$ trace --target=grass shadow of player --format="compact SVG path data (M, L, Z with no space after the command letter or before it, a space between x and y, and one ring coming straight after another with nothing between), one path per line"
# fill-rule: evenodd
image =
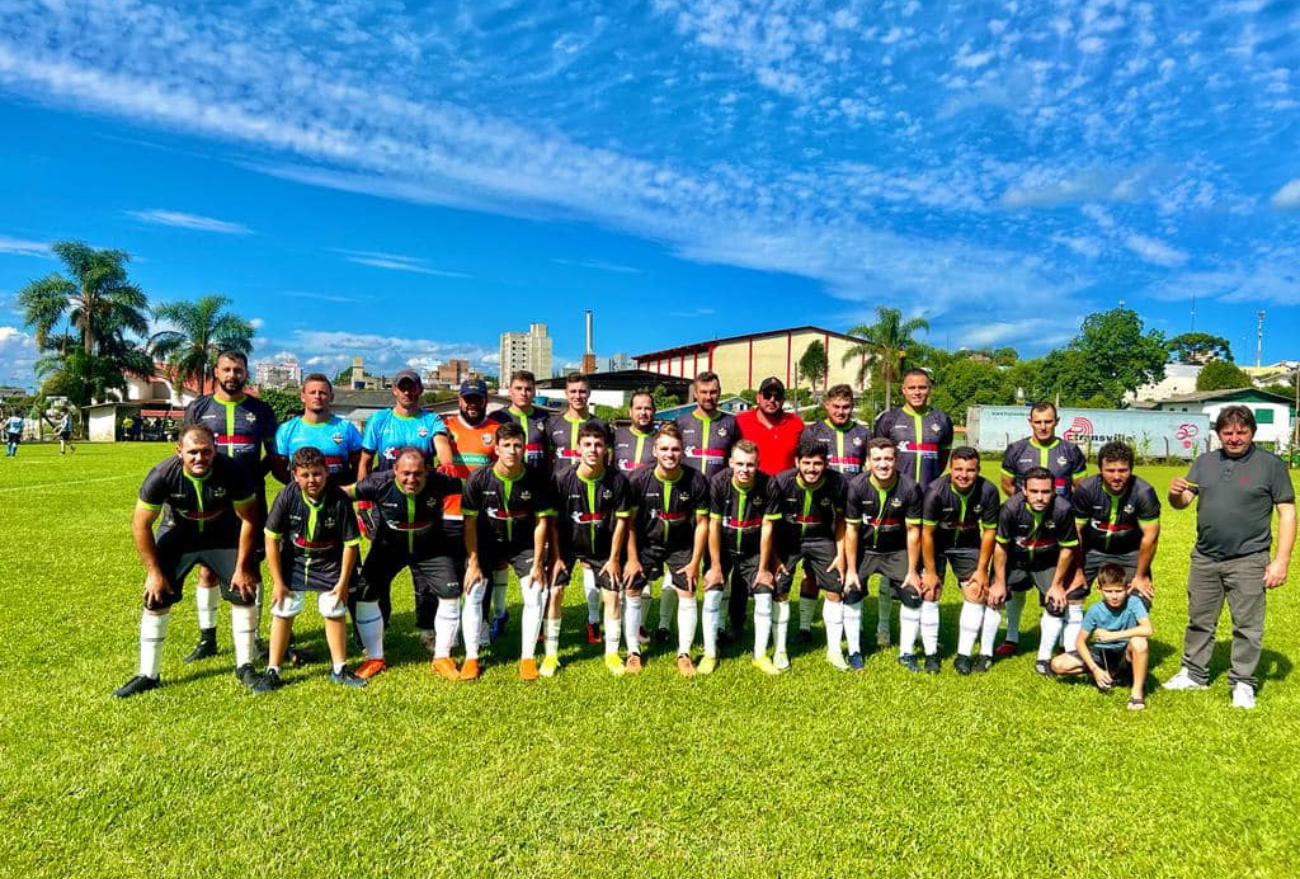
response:
M1293 666L1291 660L1279 652L1265 648L1262 651L1255 675L1261 687L1272 681L1281 681L1289 677ZM1231 670L1231 656L1232 638L1216 639L1215 647L1208 665L1208 671L1211 683L1221 675L1225 676Z

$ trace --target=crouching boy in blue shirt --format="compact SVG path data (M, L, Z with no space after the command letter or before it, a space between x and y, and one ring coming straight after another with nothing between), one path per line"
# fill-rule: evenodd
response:
M1063 653L1052 660L1052 671L1059 675L1090 674L1099 690L1104 692L1125 679L1131 680L1131 694L1127 706L1131 711L1145 709L1144 691L1149 661L1147 639L1151 636L1153 629L1146 607L1137 595L1130 593L1124 569L1117 564L1109 563L1100 568L1096 581L1103 599L1091 605L1085 614L1072 652Z

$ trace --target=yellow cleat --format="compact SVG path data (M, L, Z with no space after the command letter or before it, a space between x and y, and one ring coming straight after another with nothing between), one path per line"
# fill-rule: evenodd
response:
M540 674L546 678L554 677L561 666L557 655L549 655L544 657L540 667Z
M769 656L764 655L754 659L751 663L753 667L766 674L771 675L780 675L782 670L777 667Z
M609 653L604 655L604 663L611 673L615 676L622 676L625 672L624 666L617 653Z
M707 675L712 673L717 667L718 662L716 657L706 655L699 663L696 670L701 675Z

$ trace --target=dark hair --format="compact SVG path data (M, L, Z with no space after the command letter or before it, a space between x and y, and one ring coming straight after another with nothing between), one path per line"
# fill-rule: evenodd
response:
M1233 425L1244 427L1254 434L1257 430L1257 425L1254 413L1249 407L1243 405L1235 404L1224 407L1219 413L1215 420L1213 428L1216 433L1220 432L1226 427Z
M397 450L394 460L394 468L401 459L410 456L418 456L420 460L427 470L429 463L429 458L427 453L421 448L414 446L404 446Z
M694 383L697 384L715 382L721 383L717 374L712 371L706 370L699 373L695 376Z
M536 381L534 374L528 370L517 370L510 375L509 384L522 380L534 385Z
M933 380L930 374L927 370L920 368L914 368L905 372L902 377L902 381L905 381L909 377L918 375L926 378L928 386L933 384Z
M889 449L897 451L897 447L894 441L886 437L875 437L870 440L867 445L868 450L873 449Z
M1108 586L1122 586L1127 585L1128 581L1125 570L1121 565L1111 562L1102 565L1098 571L1095 581L1099 589Z
M629 398L629 409L637 397L644 396L649 398L652 409L657 408L652 390L645 388L641 388L634 391Z
M1044 479L1055 485L1055 478L1051 472L1045 467L1032 467L1022 476L1022 484L1027 485L1030 480L1035 480Z
M497 427L495 434L498 443L507 439L513 439L526 440L526 435L524 429L518 422L512 420L504 422Z
M1053 414L1054 418L1059 418L1059 414L1055 405L1052 401L1039 401L1033 404L1030 409L1030 415L1036 412L1051 410Z
M606 432L599 424L590 421L583 424L578 431L578 440L588 437L598 437L604 442L608 442L608 437Z
M1104 466L1107 461L1124 463L1131 469L1134 464L1134 454L1132 448L1127 444L1121 441L1116 440L1108 442L1102 446L1098 453L1098 467Z
M305 387L308 383L315 382L324 383L333 390L332 381L323 373L315 372L317 373L311 373L305 376L302 381L302 387Z
M204 424L198 422L184 426L178 434L177 441L178 445L182 443L187 436L196 434L202 437L207 445L215 446L215 435L211 428Z
M291 465L293 469L305 468L315 466L327 467L325 456L318 448L310 446L303 446L294 452Z
M958 446L951 451L950 460L970 460L979 461L979 453L973 446Z
M837 399L844 399L853 400L853 392L851 387L847 384L838 384L829 388L826 394L826 400Z
M819 457L824 459L828 456L825 447L820 441L810 437L800 439L796 451L796 460L801 459Z
M577 383L590 384L588 376L579 372L570 372L565 379L565 387Z
M224 359L240 362L247 371L248 365L248 361L245 353L234 349L227 349L219 353L217 357L217 361Z

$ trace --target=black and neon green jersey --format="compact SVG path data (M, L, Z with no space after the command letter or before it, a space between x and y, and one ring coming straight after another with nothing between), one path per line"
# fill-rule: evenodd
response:
M655 462L653 454L653 439L654 433L652 424L650 431L644 433L631 426L620 426L616 428L613 449L613 461L617 470L627 475L644 466L654 466Z
M586 419L574 419L565 413L550 416L546 421L547 441L554 454L553 463L553 471L557 476L579 465L578 439L579 431L586 425L591 424L600 428L604 434L606 450L613 446L613 436L609 426L604 420L591 416Z
M849 481L846 497L845 514L848 526L859 528L859 551L890 553L907 549L907 527L921 525L923 493L916 482L906 475L896 474L892 485L880 487L870 473L860 473Z
M960 551L979 552L984 531L996 530L998 521L1000 497L998 488L981 476L977 476L970 489L964 494L952 484L951 475L945 475L932 483L925 492L922 504L922 526L933 528L935 552Z
M731 447L741 438L735 417L719 410L711 417L702 416L697 409L677 417L674 422L683 434L684 464L700 472L707 478L711 478L721 468L725 470Z
M897 447L897 470L910 476L925 490L946 468L954 437L953 423L947 414L933 407L927 407L922 411L913 410L909 405L887 410L877 418L873 428L873 436L891 439Z
M706 479L699 471L682 465L676 480L666 480L657 475L657 467L643 467L633 473L631 480L633 501L637 509L636 522L638 543L643 547L650 544L665 548L670 552L692 548L697 517L709 515L709 487Z
M852 477L864 469L867 458L867 445L871 438L871 430L865 425L852 421L840 428L824 418L824 420L806 425L800 437L801 442L808 439L817 441L825 451L829 468L847 477Z
M735 482L728 468L716 474L710 481L710 519L720 522L722 529L722 549L729 559L754 559L760 552L762 524L769 508L769 477L760 471L756 472L754 482L746 489Z
M394 471L386 470L370 474L355 485L354 494L356 500L373 502L376 526L372 551L400 551L417 558L445 555L460 548L451 544L445 532L443 514L445 498L460 493L461 480L437 471L430 471L423 489L414 494L407 494L396 480Z
M225 455L218 454L213 457L211 468L201 477L192 476L185 471L182 460L174 455L154 467L146 477L139 490L137 508L162 511L160 530L173 530L206 542L234 546L238 542L239 519L234 510L236 505L255 502L256 494L253 480L244 468Z
M274 410L265 402L255 397L245 395L236 400L222 402L211 394L197 398L188 405L183 416L182 427L192 424L202 424L211 429L215 436L217 451L231 458L245 468L258 484L259 494L265 489L260 485L266 472L262 457L263 449L274 442L278 424Z
M1139 477L1131 477L1125 490L1118 495L1111 492L1099 474L1080 480L1072 499L1072 507L1084 550L1119 555L1135 552L1140 548L1142 537L1141 525L1159 521L1161 511L1161 502L1151 485Z
M556 516L561 554L567 559L578 558L603 564L611 556L613 534L617 519L629 519L635 511L627 478L608 467L597 478L589 480L580 476L579 467L574 466L556 474L553 479L553 488L556 505Z
M789 468L769 480L769 507L765 518L777 521L776 540L782 554L802 543L835 540L837 519L843 517L846 488L844 477L828 469L817 484L806 485L800 477L797 468Z
M551 466L551 453L547 428L547 424L550 412L533 406L526 413L511 406L491 413L488 417L495 424L514 422L520 424L525 433L524 463L527 468L549 474Z
M494 465L474 471L466 481L461 502L461 511L468 528L471 521L476 523L479 553L491 558L511 558L523 551L532 551L534 534L538 518L553 517L556 513L549 477L541 471L525 467L516 477L503 476Z
M295 485L290 485L280 492L271 506L265 528L266 535L282 542L282 552L287 559L313 567L317 565L337 567L341 562L344 547L360 545L360 532L349 498L335 486L328 486L319 501L312 501Z
M1022 492L1009 497L999 512L996 539L1008 552L1012 568L1036 569L1056 565L1061 549L1078 546L1078 535L1073 511L1069 502L1057 495L1051 495L1051 504L1041 513L1033 510Z
M1000 471L1013 480L1016 489L1023 489L1023 476L1027 471L1036 467L1044 467L1052 473L1056 492L1067 499L1071 498L1074 488L1073 480L1087 470L1087 461L1081 450L1072 442L1056 437L1046 445L1039 444L1032 436L1012 443L1006 449Z

